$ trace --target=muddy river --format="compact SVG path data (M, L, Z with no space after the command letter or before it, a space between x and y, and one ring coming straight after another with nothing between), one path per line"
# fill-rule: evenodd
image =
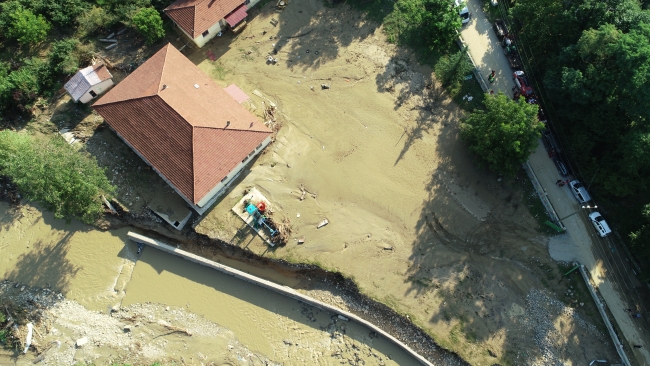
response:
M0 202L0 277L34 287L49 287L64 294L67 299L76 301L88 309L108 313L112 307L148 302L166 304L173 308L182 308L230 330L240 343L251 351L283 364L337 364L346 357L346 344L356 359L362 359L368 364L419 364L416 360L384 338L373 336L368 328L352 322L337 326L347 337L338 339L330 334L333 315L259 287L151 248L145 248L140 256L136 256L136 247L125 237L129 229L100 231L76 222L67 225L50 214L26 205L17 211ZM298 280L267 270L261 270L220 258L212 258L245 271L256 274L288 286L295 285ZM189 338L185 351L189 356L195 351ZM0 354L0 365L10 361Z

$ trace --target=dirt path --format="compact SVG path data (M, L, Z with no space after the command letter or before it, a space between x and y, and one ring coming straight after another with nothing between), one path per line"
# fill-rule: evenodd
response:
M616 357L612 345L589 325L594 309L581 308L575 282L560 282L562 269L548 257L547 240L535 229L539 226L527 209L521 181L505 182L479 166L458 139L457 123L463 112L447 98L428 68L419 66L408 51L386 43L380 28L347 6L325 7L317 0L291 3L282 13L275 13L270 5L255 12L245 32L235 37L229 35L188 56L204 70L218 78L223 86L235 83L250 95L258 115L265 101L252 93L257 89L277 104L283 125L275 141L235 188L195 227L197 231L269 257L317 264L352 276L366 294L395 308L435 337L439 344L456 352L473 364L516 363L547 365L552 359L579 364L598 358ZM288 246L271 251L230 211L248 186L254 185L270 200L277 216L291 219L294 231ZM266 55L275 49L278 65L266 65ZM331 222L321 230L315 227L325 217ZM207 51L217 56L217 61L209 61ZM553 338L564 339L564 343L547 342ZM270 24L272 17L279 21L277 28ZM564 302L579 308L571 310ZM301 201L302 189L308 192Z
M647 314L642 301L645 292L642 284L637 281L629 263L621 254L616 252L617 243L611 237L603 238L598 237L588 220L589 209L582 209L573 197L567 187L559 188L554 184L560 176L552 160L548 158L546 151L540 141L538 148L531 156L529 161L540 182L545 189L551 202L560 218L571 216L563 220L571 240L566 240L566 244L575 247L572 251L578 261L586 266L628 343L643 345L641 349L626 350L628 354L633 353L640 364L650 364L650 358L647 327L639 321L634 321L624 309L635 308ZM491 69L497 70L497 80L492 87L496 90L509 94L513 85L510 67L490 23L481 10L480 0L469 0L469 9L476 17L461 33L469 47L469 51L483 74L487 75ZM582 211L578 215L571 215L577 211Z

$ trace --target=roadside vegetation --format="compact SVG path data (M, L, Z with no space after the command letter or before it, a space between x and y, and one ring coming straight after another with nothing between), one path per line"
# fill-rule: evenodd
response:
M632 251L648 269L650 264L650 178L650 103L650 12L647 1L631 0L596 1L586 0L568 2L561 0L525 0L501 4L502 14L509 14L511 27L519 38L519 51L538 92L544 87L545 110L579 175L605 210L609 211L622 237L627 241Z
M521 169L521 164L525 162L537 145L540 134L545 127L538 119L538 105L526 103L522 96L517 102L504 94L500 93L484 99L485 110L477 109L466 118L461 125L461 138L467 143L470 150L475 153L477 157L493 171L512 177Z

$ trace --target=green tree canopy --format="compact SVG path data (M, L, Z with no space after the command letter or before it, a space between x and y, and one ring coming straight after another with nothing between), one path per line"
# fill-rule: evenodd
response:
M8 37L17 41L22 44L33 44L41 42L46 38L47 34L51 27L45 18L41 15L36 15L29 10L21 7L14 10L9 16L11 20L7 32Z
M514 101L502 93L494 96L486 96L484 102L485 110L477 110L471 113L469 117L465 119L461 125L461 136L468 144L470 150L477 154L482 161L492 170L510 176L514 175L538 144L538 140L541 131L544 127L537 117L538 111L538 106L534 104L528 104L521 97L519 101Z
M132 20L133 23L136 28L146 39L148 44L152 44L157 40L163 37L165 33L162 24L162 20L158 11L153 8L141 8L135 15Z
M471 73L474 68L466 53L467 49L466 47L458 52L443 56L438 61L435 66L435 71L437 78L441 81L444 86L447 86L464 80L464 77Z
M86 153L78 152L60 137L54 137L44 142L28 135L18 133L3 129L0 133L0 174L9 176L26 198L40 203L47 209L53 211L56 218L64 218L68 222L75 217L86 223L93 223L103 211L100 194L110 194L115 190L106 177L103 169L98 166L96 160Z

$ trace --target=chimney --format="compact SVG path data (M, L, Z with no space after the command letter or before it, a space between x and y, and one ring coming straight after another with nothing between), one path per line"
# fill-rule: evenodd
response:
M163 84L161 91L166 89L167 87L167 85L165 84Z
M225 125L224 129L228 127L230 125L230 121L227 121L226 126Z

